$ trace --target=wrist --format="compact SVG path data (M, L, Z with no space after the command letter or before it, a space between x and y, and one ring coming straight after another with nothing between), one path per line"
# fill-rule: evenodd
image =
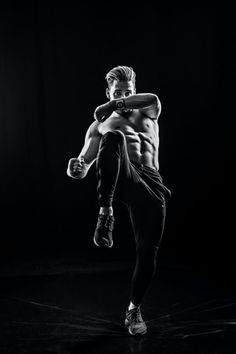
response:
M86 156L79 156L78 159L81 163L84 168L84 165L87 169L87 166L91 165L90 164L85 157Z
M126 108L125 99L123 98L121 99L116 99L115 102L115 110L125 110Z

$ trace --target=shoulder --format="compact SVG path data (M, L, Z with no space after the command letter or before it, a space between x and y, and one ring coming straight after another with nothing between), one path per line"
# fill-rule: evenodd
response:
M96 121L94 121L89 127L87 133L90 136L97 136L102 135L99 132L99 127L101 124L100 122Z

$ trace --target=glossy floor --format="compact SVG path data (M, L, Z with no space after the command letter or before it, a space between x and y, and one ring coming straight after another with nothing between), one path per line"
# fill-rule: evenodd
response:
M149 289L142 307L143 316L148 326L148 334L137 338L129 335L123 327L125 307L128 301L130 279L132 272L132 267L98 263L89 269L77 266L70 267L66 262L60 265L48 266L48 271L39 271L11 272L2 274L0 278L1 284L0 310L1 322L0 335L1 339L0 354L11 353L17 354L26 353L79 353L104 353L142 353L201 354L236 353L236 307L235 274L232 270L222 269L209 269L174 267L160 267Z

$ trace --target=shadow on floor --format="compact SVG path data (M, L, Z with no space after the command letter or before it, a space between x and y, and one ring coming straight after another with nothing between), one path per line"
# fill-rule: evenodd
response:
M201 354L236 353L235 341L236 331L236 296L233 280L235 276L234 272L224 271L209 271L197 269L160 268L158 274L154 279L148 292L142 308L142 312L148 327L147 335L140 337L133 337L127 334L123 326L125 309L128 300L130 279L132 274L132 268L105 271L103 266L101 271L87 273L79 272L69 272L62 274L7 276L0 278L1 283L0 312L0 350L1 354L10 353L14 354L29 353L61 353L65 354L102 353L160 353L183 354L181 353Z

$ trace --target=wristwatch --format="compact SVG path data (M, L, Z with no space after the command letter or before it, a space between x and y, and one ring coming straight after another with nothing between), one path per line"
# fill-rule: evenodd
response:
M125 104L124 99L118 99L120 100L116 100L116 109L121 110L125 109L126 108Z

